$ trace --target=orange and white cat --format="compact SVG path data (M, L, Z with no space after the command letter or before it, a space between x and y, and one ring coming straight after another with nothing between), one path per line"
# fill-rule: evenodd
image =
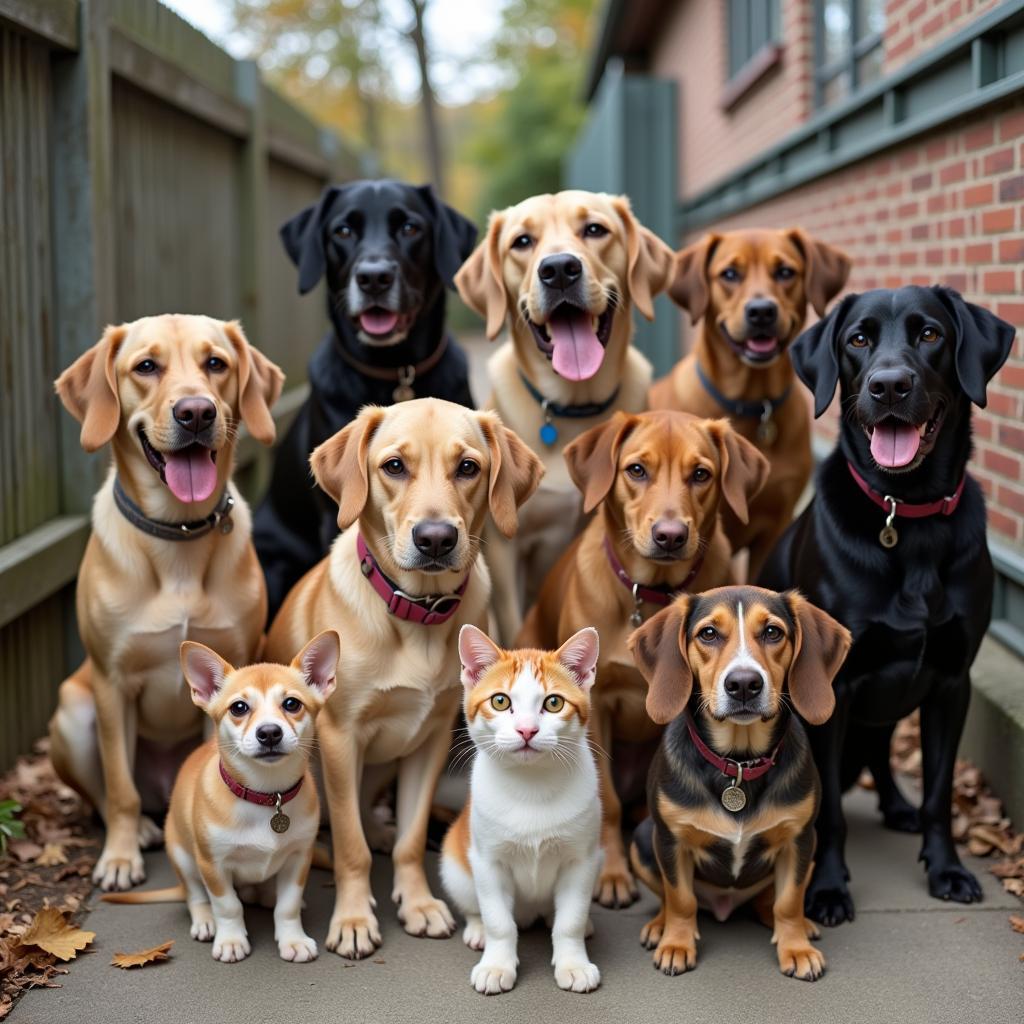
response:
M475 626L465 625L458 636L466 720L476 751L468 802L444 839L440 872L448 893L465 916L464 942L484 953L470 975L475 990L490 995L511 990L517 978L517 931L542 916L551 924L555 980L560 988L583 993L599 987L601 975L586 951L591 895L601 863L599 783L586 732L599 645L596 629L581 629L553 653L534 650L503 651Z

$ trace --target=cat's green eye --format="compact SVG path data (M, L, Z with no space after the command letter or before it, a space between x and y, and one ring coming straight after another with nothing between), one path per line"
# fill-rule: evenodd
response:
M494 710L501 712L509 709L510 705L510 698L501 692L492 696L490 700L491 705Z
M556 694L552 694L545 699L544 707L548 712L557 713L562 709L565 703L564 698Z

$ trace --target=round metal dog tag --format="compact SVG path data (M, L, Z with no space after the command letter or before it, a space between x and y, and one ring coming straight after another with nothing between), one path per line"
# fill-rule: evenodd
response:
M723 806L731 812L735 813L740 811L745 807L747 800L745 794L742 789L734 785L730 785L721 793L721 801Z
M392 393L393 401L399 403L411 400L416 397L414 390L410 385L403 383L399 383L394 389Z
M551 422L545 422L541 427L539 431L540 439L544 445L550 447L554 445L558 438L558 431Z
M887 525L879 532L879 541L883 547L890 549L896 546L898 539L898 534L895 528L891 525Z
M290 826L290 817L279 809L270 820L270 826L275 833L281 834L287 831Z
M219 526L219 531L224 535L230 534L234 528L234 524L232 520L228 515L221 518Z
M771 418L761 420L757 430L757 437L758 441L767 446L773 445L778 435L778 428Z

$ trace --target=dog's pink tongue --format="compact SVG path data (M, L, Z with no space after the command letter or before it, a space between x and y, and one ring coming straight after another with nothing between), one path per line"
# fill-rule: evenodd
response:
M778 343L777 338L773 337L755 337L748 339L746 344L751 350L760 355L764 355L774 351Z
M569 313L557 312L547 325L553 345L552 366L556 373L569 380L580 381L593 377L599 371L605 352L592 326L592 318L589 313L580 310Z
M209 498L217 485L217 472L211 451L199 445L193 445L176 453L165 453L164 477L167 485L178 500L188 503L201 502Z
M873 457L878 465L889 468L898 468L909 464L916 456L920 443L920 436L917 428L911 425L889 420L875 426L871 436L870 449Z
M390 333L395 327L398 321L398 313L380 308L374 308L363 312L360 316L360 325L366 333L374 335L385 335Z

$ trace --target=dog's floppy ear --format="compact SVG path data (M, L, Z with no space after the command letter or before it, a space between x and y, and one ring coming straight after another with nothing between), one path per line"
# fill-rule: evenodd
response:
M321 632L311 639L292 661L291 666L302 674L308 686L326 700L335 689L337 666L340 656L340 637L336 631L328 629Z
M685 629L690 607L690 596L683 594L630 635L628 642L635 664L648 685L646 704L648 715L656 724L668 724L684 710L689 700L693 682L693 675L687 659Z
M955 362L957 375L963 390L974 404L983 409L987 403L987 385L1009 356L1017 329L984 308L965 301L959 293L948 287L937 286L933 289L952 314L958 328L955 350Z
M65 408L82 424L80 438L81 447L88 452L94 452L111 440L116 432L120 421L120 404L114 364L117 352L127 333L127 325L107 327L98 343L84 353L56 379L55 389Z
M500 236L504 225L504 212L491 212L486 235L455 275L454 280L459 295L468 306L486 320L486 333L489 340L494 340L503 326L507 310L507 301L499 249Z
M239 414L252 436L262 444L269 445L275 441L276 426L269 410L280 396L285 378L279 367L250 345L238 321L230 321L223 324L224 331L236 352L238 359Z
M673 269L674 251L649 229L640 224L632 210L628 196L617 196L612 198L612 205L623 222L626 231L627 249L627 281L632 303L647 320L654 320L653 298L666 289Z
M770 469L770 462L753 444L733 430L727 419L707 421L706 427L718 447L721 470L721 493L741 523L747 524L749 518L748 503L760 492L767 480Z
M797 374L814 395L815 418L820 417L830 405L838 382L839 372L838 336L850 308L859 296L852 294L846 296L831 312L802 333L791 346L791 358Z
M479 231L474 223L437 197L431 185L418 186L416 190L431 213L433 228L433 252L435 268L446 288L451 289L455 287L454 278L460 267L472 252Z
M619 450L624 440L637 424L638 416L621 411L616 412L608 420L586 431L565 447L563 454L570 475L575 485L584 497L584 512L589 513L601 503L612 488L616 473Z
M477 684L485 671L497 662L501 656L501 649L479 628L467 623L459 630L458 647L461 666L461 680L467 693Z
M834 710L835 700L832 684L850 649L852 638L848 630L824 611L809 602L798 591L787 591L785 597L796 625L793 659L789 671L789 692L795 708L806 721L817 726L828 720Z
M505 427L496 413L479 410L476 414L488 446L490 457L488 496L490 512L495 523L504 536L511 538L518 528L517 510L536 490L545 471L543 463L515 432Z
M692 323L696 323L705 313L709 299L708 265L721 239L721 235L716 233L708 233L695 243L675 254L672 275L668 288L669 295L677 304L689 312Z
M306 208L283 224L279 230L280 237L287 253L299 270L298 287L300 294L306 294L318 283L325 270L325 249L323 235L324 221L328 210L336 197L344 190L341 186L327 186L316 203Z
M227 676L234 671L233 667L210 648L198 642L186 641L180 645L180 664L185 679L190 689L193 703L205 709L223 685Z
M819 317L824 316L828 302L838 294L846 284L851 267L851 260L844 252L816 239L799 227L788 230L788 236L802 253L805 260L805 287L807 296Z
M365 406L360 411L356 419L315 449L310 456L310 464L316 483L339 505L338 524L341 530L347 529L359 518L367 500L369 488L367 458L368 446L385 415L385 409L378 406Z

